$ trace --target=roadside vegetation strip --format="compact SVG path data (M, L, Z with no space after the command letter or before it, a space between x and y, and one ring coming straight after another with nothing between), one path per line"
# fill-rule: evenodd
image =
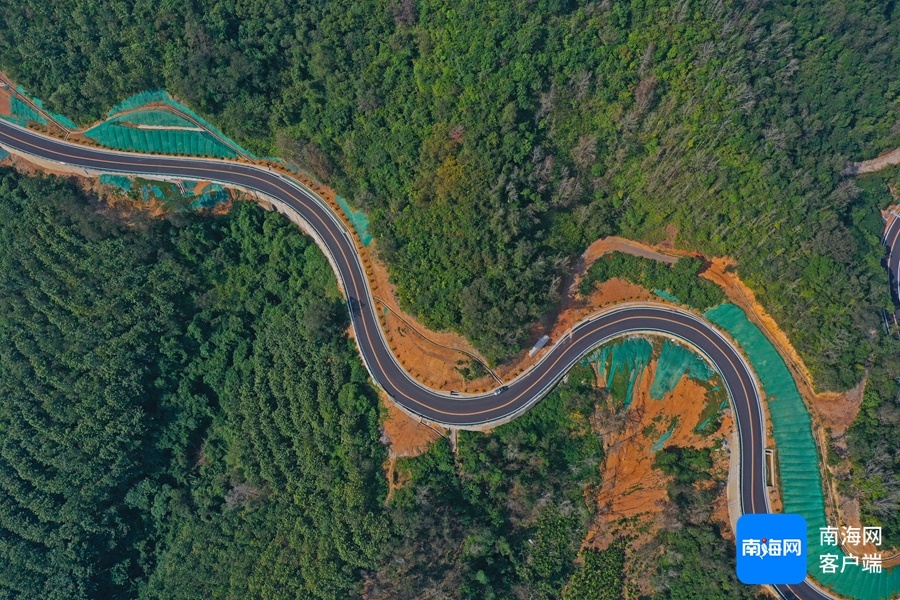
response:
M864 573L858 568L833 575L823 575L819 567L819 555L829 553L839 555L838 564L842 563L843 554L838 548L820 546L819 528L838 524L827 522L821 473L819 469L819 453L813 434L808 410L783 359L769 340L738 306L728 303L709 310L703 314L708 320L721 327L739 344L756 372L765 394L772 425L772 433L776 446L776 458L784 512L803 515L808 525L808 571L818 581L839 594L861 600L881 600L894 597L900 590L900 568L878 574Z

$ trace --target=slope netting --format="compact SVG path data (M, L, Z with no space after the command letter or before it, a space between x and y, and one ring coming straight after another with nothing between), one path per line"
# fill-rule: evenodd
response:
M47 119L33 108L15 96L11 96L10 99L11 114L16 122L24 126L29 121L47 125Z
M234 158L243 155L256 158L193 111L175 100L164 91L156 90L134 95L115 106L107 113L110 119L86 131L85 135L104 146L117 149L142 152L208 156L223 158ZM29 122L47 125L48 121L41 113L15 95L10 95L10 115L2 115L4 119L26 127ZM70 119L62 115L45 111L52 118L69 129L77 129L77 125ZM40 99L32 98L21 86L17 86L18 92L43 110L43 104ZM171 107L181 115L158 108L141 108L151 104L164 104ZM124 115L118 114L126 111L134 111Z
M229 196L224 187L218 184L213 183L205 186L194 201L188 207L193 210L206 208L210 208L228 200ZM197 193L192 191L191 193Z
M114 122L101 124L85 133L86 136L93 139L102 145L112 148L142 152L154 152L170 154L181 154L211 156L223 158L232 158L237 156L236 152L222 144L206 131L171 130L165 129L139 129Z
M214 136L205 131L177 129L141 129L113 120L99 125L85 132L85 136L93 139L103 146L123 150L152 153L210 156L222 158L237 158L237 152L217 140Z
M623 340L607 344L587 355L582 361L582 365L593 363L599 374L604 379L612 397L623 402L626 407L631 403L636 382L650 363L653 349L650 342L642 338L628 338Z
M152 184L145 184L140 187L141 198L146 202L147 202L154 198L161 200L165 199L165 194L160 186Z
M135 125L145 125L161 127L176 127L194 129L200 129L196 124L176 114L163 110L148 109L135 112L124 115L111 119L106 122L112 122L127 123Z
M680 303L678 298L672 294L664 290L654 289L653 293L662 298L671 302Z
M673 422L670 426L668 430L662 434L658 440L651 446L651 451L654 453L658 452L664 448L667 441L671 437L675 430L677 423Z
M714 372L711 366L696 353L682 345L666 339L661 349L654 376L650 389L650 396L655 400L661 400L667 394L674 390L682 377L686 374L693 379L701 381L707 381L713 376Z
M808 572L814 579L838 594L861 600L884 600L895 597L900 591L900 569L896 568L877 574L862 571L860 567L850 567L843 573L823 574L820 568L820 556L826 554L838 555L837 564L842 566L844 554L839 547L820 545L820 528L837 525L826 522L822 481L819 469L819 455L812 431L809 414L792 377L780 355L771 343L736 305L724 304L705 312L706 318L724 329L740 344L756 372L765 393L771 420L785 513L800 514L806 519L808 527Z
M224 186L215 183L188 181L152 181L140 177L133 179L122 175L102 174L100 178L100 182L117 188L135 198L148 202L152 200L162 201L169 209L181 211L207 209L230 200L229 193Z
M336 200L360 238L364 246L368 246L372 239L371 233L369 231L369 220L367 215L360 211L354 211L346 201L346 200L337 195Z
M77 129L77 125L67 117L63 115L51 112L46 110L41 100L30 96L21 85L16 86L16 88L19 93L29 98L32 102L43 110L59 123L71 129ZM30 119L43 124L47 124L47 120L42 116L37 119Z
M169 101L171 98L164 90L153 90L139 93L129 97L113 107L108 111L107 116L111 117L119 113L124 111L137 109L145 105L152 103Z
M226 147L230 147L233 157L241 153L256 159L253 154L247 151L234 141L226 136L217 128L208 122L186 106L175 100L166 92L162 90L154 90L140 93L128 98L112 108L107 114L110 118L122 112L135 110L147 105L155 103L162 103L172 107L181 113L187 115L203 128L210 131L215 135L210 135L213 139L218 138L224 142L217 142ZM129 118L134 116L129 114Z
M130 191L132 186L131 180L127 177L118 175L107 174L103 174L99 176L99 181L104 184L112 185L126 192Z

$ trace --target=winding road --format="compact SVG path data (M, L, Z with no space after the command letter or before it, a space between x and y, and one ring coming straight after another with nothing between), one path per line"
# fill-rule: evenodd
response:
M357 345L369 373L394 401L408 411L430 421L452 427L473 428L508 420L526 411L546 395L566 372L590 350L616 337L645 332L677 337L701 352L714 364L727 386L739 431L741 504L743 513L770 513L766 483L765 426L759 389L753 373L737 348L714 327L697 316L668 305L624 305L596 315L574 327L568 335L558 341L538 364L492 394L465 398L439 393L415 382L397 362L384 337L355 243L340 220L327 205L296 181L268 168L233 161L135 154L88 147L61 141L0 120L0 145L10 151L89 170L98 173L120 173L213 181L254 191L275 199L307 222L332 263L347 298ZM808 580L798 585L776 586L783 597L810 600L832 598ZM893 227L891 267L896 287L900 270L900 218Z
M895 323L900 324L900 215L895 214L891 222L884 235L884 243L889 249L887 264L890 276L891 293L895 304Z

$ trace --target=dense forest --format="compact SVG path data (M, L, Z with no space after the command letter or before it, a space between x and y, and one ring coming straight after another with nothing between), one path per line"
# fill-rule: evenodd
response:
M529 323L544 315L556 297L568 261L597 237L612 233L651 240L662 239L666 225L677 229L679 243L706 253L734 255L741 273L788 331L823 388L849 388L860 379L886 297L877 243L877 201L865 201L855 184L838 176L846 164L900 144L897 112L900 22L894 3L861 0L800 3L686 1L585 2L576 0L447 4L428 0L370 0L348 3L210 0L162 5L101 0L73 4L64 0L27 0L0 7L0 66L57 110L88 123L130 93L161 87L174 92L254 150L292 159L372 214L381 252L388 262L404 304L433 326L460 329L493 359L507 356L523 344Z
M737 259L739 273L788 333L822 389L847 389L869 375L863 410L848 436L855 474L845 485L863 499L863 518L900 527L900 462L888 441L898 437L900 351L895 340L882 334L880 310L889 305L878 211L890 201L887 185L897 174L851 179L839 175L846 164L900 145L897 2L855 0L792 3L685 0L482 2L444 3L427 0L332 2L201 0L185 3L25 0L0 5L0 67L58 111L88 123L130 93L161 87L174 93L257 153L283 156L332 186L371 216L379 251L392 272L402 303L432 327L459 329L494 361L520 349L531 324L555 302L570 263L590 242L608 233L657 242L673 231L680 246ZM329 344L291 341L309 350L302 381L268 381L258 369L285 360L288 300L267 288L295 276L257 274L262 279L210 283L228 260L226 238L247 251L263 226L241 210L226 222L249 222L244 233L193 223L174 232L154 227L127 244L102 225L73 214L66 217L85 243L99 243L97 264L40 270L51 249L4 257L4 286L35 285L32 296L13 296L1 326L19 341L7 349L10 381L35 381L36 357L55 357L66 375L41 371L41 386L3 389L10 402L42 397L38 415L11 411L18 424L70 427L71 414L101 414L119 437L83 457L55 449L57 433L8 441L46 454L28 454L15 476L36 477L33 462L75 464L86 473L110 472L90 502L106 510L115 480L184 490L168 481L167 455L155 445L160 436L195 454L183 467L197 464L197 427L212 432L197 472L209 469L213 483L152 506L160 514L197 503L211 512L166 537L185 554L203 527L219 528L256 549L315 537L340 566L322 578L337 589L378 562L365 539L334 539L293 518L290 508L255 512L253 525L214 509L229 469L268 447L273 459L228 473L240 498L279 497L288 508L308 494L331 494L328 482L375 467L368 441L373 402L350 346L332 337L343 313L329 300L298 294L292 311ZM104 586L128 580L157 550L139 541L153 523L136 524L112 507L78 526L97 543L133 545L128 557L114 564L91 562ZM277 440L309 425L285 397L326 397L333 392L345 400L324 429L289 453ZM378 504L379 489L352 482L346 492L358 513L329 512L328 519L360 519L375 540L384 534L386 516L361 517L361 507ZM54 512L62 484L50 477L15 491L17 500ZM37 570L71 573L86 568L52 535ZM280 419L252 436L233 427L256 427L250 402L264 402ZM73 315L55 313L78 275L99 282L73 298ZM353 460L330 445L346 428L362 428ZM50 521L10 513L25 539ZM281 466L307 460L313 483L297 482ZM83 405L61 401L69 390L104 389ZM297 522L288 539L264 537L279 519ZM524 573L508 556L496 573ZM326 376L338 351L346 372ZM154 493L135 492L128 497L142 507ZM56 577L57 590L87 577ZM23 549L1 540L8 561ZM147 406L124 401L134 395L159 401ZM159 279L152 292L137 281L142 277ZM182 404L193 407L189 417L171 414ZM115 352L116 344L133 344L136 353ZM75 338L42 334L56 326ZM252 566L235 570L253 582ZM43 320L15 325L33 312ZM164 594L167 577L150 582ZM159 563L177 571L183 559ZM84 440L107 439L82 430ZM102 373L87 367L109 361Z
M342 333L347 321L333 275L320 251L288 221L245 204L220 221L187 217L179 228L166 221L131 229L96 214L79 191L60 179L28 179L6 169L0 172L0 341L0 596L58 599L132 597L138 587L146 597L302 597L314 583L322 597L335 597L357 585L357 569L375 567L383 555L390 527L381 507L387 490L380 470L385 451L379 440L377 403L353 344ZM221 576L223 564L233 573Z
M281 216L242 202L221 218L175 213L165 220L123 218L62 178L30 178L0 167L0 468L0 598L326 598L367 597L556 598L588 599L623 582L625 539L600 552L578 552L595 509L590 491L598 486L604 445L589 423L604 396L590 367L575 367L567 382L529 413L489 434L460 432L456 452L442 439L421 457L402 459L396 466L409 480L388 499L378 401L347 333L347 317L328 263L309 238ZM686 585L709 567L700 556L689 554L677 565L652 564L658 598ZM725 552L721 577L734 579Z

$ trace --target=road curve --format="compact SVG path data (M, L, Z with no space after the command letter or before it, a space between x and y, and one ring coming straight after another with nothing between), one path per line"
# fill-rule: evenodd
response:
M97 149L61 141L0 120L0 145L13 152L100 172L139 174L212 181L253 190L275 198L297 213L316 233L333 266L345 292L360 354L373 379L403 408L426 419L452 427L468 428L508 419L526 411L547 394L572 365L592 349L616 337L644 331L677 337L701 351L715 366L727 386L739 432L741 505L743 513L770 513L765 480L765 427L759 390L751 370L733 344L707 322L691 314L666 305L628 305L598 315L576 326L569 335L558 341L541 362L508 384L501 392L470 398L451 397L426 388L412 379L397 363L382 333L363 268L351 236L329 207L292 179L263 167L223 160L147 155ZM807 581L797 585L777 587L784 597L816 600L829 597Z
M889 252L887 262L889 273L891 289L891 294L895 304L895 320L900 325L900 215L894 215L892 220L884 235L884 243L888 248Z

